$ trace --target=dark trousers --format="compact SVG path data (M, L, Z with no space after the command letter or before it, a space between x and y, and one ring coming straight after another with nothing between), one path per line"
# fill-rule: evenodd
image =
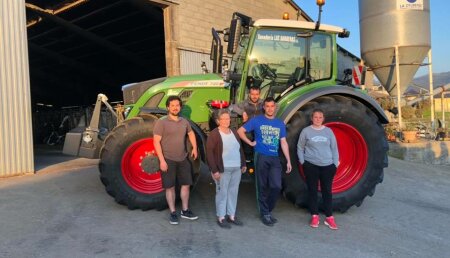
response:
M242 145L244 153L246 160L252 160L252 159L254 156L254 148L243 141L242 140ZM254 137L253 133L246 133L247 138L251 141L255 140L254 139Z
M280 192L281 188L281 171L282 169L279 157L277 156L267 156L257 153L256 154L256 167L257 189L257 195L260 213L262 215L267 215L271 213L274 208L279 197Z
M320 184L325 214L327 217L332 216L332 184L334 176L336 172L336 168L334 164L326 166L318 166L305 161L303 165L304 171L305 176L308 189L308 203L309 209L312 215L318 214L318 184L320 180Z

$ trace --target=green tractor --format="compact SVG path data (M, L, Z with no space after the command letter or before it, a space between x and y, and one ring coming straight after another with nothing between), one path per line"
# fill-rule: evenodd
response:
M165 103L168 96L177 94L183 101L182 115L189 120L197 138L199 158L193 162L194 173L198 175L201 169L205 169L205 146L208 133L214 126L211 117L213 108L223 108L246 99L250 86L258 86L261 90L261 97L273 96L278 104L277 116L287 124L287 135L294 172L283 176L283 195L298 206L306 205L307 191L302 170L298 162L296 148L299 135L302 129L310 124L310 114L315 107L325 111L326 123L336 135L340 156L340 164L333 183L333 209L344 212L353 205L360 206L365 197L373 195L377 184L383 181L383 170L388 164L387 154L388 146L382 125L388 122L383 110L372 98L359 89L341 82L337 78L337 51L336 36L348 38L349 32L341 28L323 24L311 22L273 19L263 19L254 21L249 17L235 12L229 28L222 31L212 30L213 38L211 52L213 63L213 73L162 78L124 86L123 91L126 110L126 119L112 130L105 140L100 152L100 177L108 192L119 203L131 209L163 209L166 205L165 194L161 184L158 160L153 144L152 132L155 121L166 114ZM220 33L228 44L227 53L232 57L230 62L222 62L222 46Z

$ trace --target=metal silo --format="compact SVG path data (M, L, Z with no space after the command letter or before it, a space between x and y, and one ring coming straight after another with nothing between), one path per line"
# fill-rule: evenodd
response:
M429 0L359 0L360 29L361 37L361 53L366 65L372 68L381 83L391 95L397 95L397 91L396 86L397 82L396 73L395 50L398 46L398 54L400 69L400 92L403 93L430 49L430 17Z

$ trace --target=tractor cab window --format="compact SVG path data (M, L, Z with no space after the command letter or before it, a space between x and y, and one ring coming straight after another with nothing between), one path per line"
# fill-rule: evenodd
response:
M331 77L332 61L332 41L330 35L327 34L315 33L311 40L310 49L310 65L309 74L314 82L315 81L324 79L328 79Z
M257 32L253 48L250 53L249 72L248 74L251 79L251 83L261 88L261 97L271 96L276 98L289 86L303 79L306 75L306 38L297 37L298 31L276 30L262 29Z
M233 55L230 70L231 71L236 74L242 74L243 72L244 66L246 59L247 47L248 49L249 36L247 35L242 35L241 39L239 43L238 48L235 55ZM231 92L231 103L235 103L238 101L239 97L238 95L240 91L238 88L240 84L240 81L234 81L232 85Z
M248 35L243 35L240 42L237 50L235 55L233 56L232 61L231 71L241 74L243 70L244 65L246 58L246 54L249 40Z
M261 87L261 97L271 96L276 98L289 87L293 85L301 85L306 82L331 78L332 60L332 40L330 35L324 33L316 32L307 37L298 36L301 34L306 35L305 31L299 30L294 31L266 29L262 29L257 32L255 39L254 45L249 56L249 70L248 74L250 79L247 86L255 85Z

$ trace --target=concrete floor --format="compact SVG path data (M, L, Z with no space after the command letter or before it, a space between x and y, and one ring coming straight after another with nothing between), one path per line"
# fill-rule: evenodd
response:
M0 179L0 257L177 257L182 256L205 257L410 257L447 257L450 250L450 219L450 167L417 164L391 158L390 167L386 169L384 182L378 187L374 196L365 200L361 207L350 209L347 213L334 215L340 227L339 231L332 231L321 224L317 230L308 226L309 213L305 210L297 208L281 197L274 214L280 221L272 228L265 226L259 221L256 209L254 187L252 183L242 183L239 197L238 214L245 225L227 230L219 228L215 223L214 186L209 178L204 176L192 195L191 207L201 218L197 221L181 221L180 225L174 226L168 223L168 211L131 211L115 202L105 191L99 179L96 160L76 159L56 154L47 160L37 159L40 169L37 174L4 179Z

